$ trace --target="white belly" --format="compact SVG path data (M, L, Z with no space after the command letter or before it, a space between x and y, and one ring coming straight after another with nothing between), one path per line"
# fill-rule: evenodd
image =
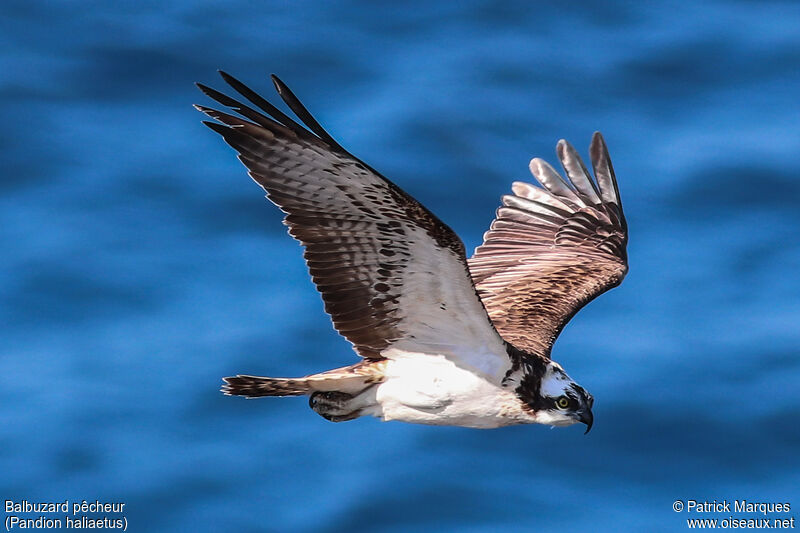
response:
M520 403L513 391L503 388L491 378L460 367L444 356L415 353L392 354L384 370L385 381L377 386L375 393L376 404L368 410L369 414L388 420L397 420L406 422L439 425L451 425L482 428L490 428L533 421L520 408Z

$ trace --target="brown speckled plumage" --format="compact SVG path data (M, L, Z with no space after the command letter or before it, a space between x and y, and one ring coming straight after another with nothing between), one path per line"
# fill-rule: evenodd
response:
M291 235L304 244L307 266L338 332L351 341L359 354L368 359L380 359L382 350L409 333L399 326L404 316L397 302L403 291L403 276L412 255L410 233L421 229L440 246L463 262L465 274L467 269L463 244L454 232L411 196L346 151L328 135L287 87L275 76L273 81L281 97L312 131L305 129L234 78L222 72L224 79L241 94L270 114L271 118L211 88L198 84L201 90L216 101L233 109L247 120L204 106L195 107L223 124L205 122L209 127L220 134L239 154L251 177L267 192L267 196L287 214L285 221Z
M590 154L596 178L594 182L574 149L564 141L558 143L558 154L569 180L564 179L544 161L535 158L531 163L531 170L544 188L518 182L513 185L514 195L504 196L496 218L469 262L471 273L479 294L497 330L505 340L518 348L548 358L555 339L572 316L592 299L621 282L627 271L627 229L614 174L602 136L597 132L592 139Z
M581 421L591 428L593 398L550 359L551 346L566 322L588 301L621 282L627 270L627 230L613 171L603 139L595 133L590 149L595 181L571 145L561 140L557 149L567 180L539 158L531 161L531 170L542 187L517 182L503 203L482 244L468 262L462 242L453 231L416 200L339 145L280 80L272 76L277 92L305 127L234 78L221 73L227 83L261 112L204 85L197 84L204 93L240 116L202 106L196 107L217 121L205 123L235 149L252 178L283 211L290 234L304 245L306 264L336 328L364 359L353 365L298 378L278 378L243 375L224 378L224 393L248 397L309 395L309 406L324 418L339 422L370 414L388 420L487 428L520 423L566 425Z

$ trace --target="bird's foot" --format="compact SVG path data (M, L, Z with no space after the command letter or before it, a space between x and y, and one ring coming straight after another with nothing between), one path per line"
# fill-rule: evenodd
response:
M353 409L351 400L355 397L347 393L337 391L313 392L309 399L309 406L322 417L333 422L339 422L351 420L360 416L361 409Z

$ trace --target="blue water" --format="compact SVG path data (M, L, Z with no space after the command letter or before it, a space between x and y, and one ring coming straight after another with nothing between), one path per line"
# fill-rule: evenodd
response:
M6 0L0 10L0 382L0 499L123 501L130 531L530 531L609 530L686 531L686 514L671 510L675 499L789 501L794 510L770 518L800 517L800 173L800 5L794 2L596 3L389 3L45 2ZM553 355L596 397L594 431L526 426L487 431L416 426L365 419L333 425L309 411L303 399L243 400L218 394L221 376L237 373L300 375L356 361L347 343L334 332L302 263L300 247L285 234L278 210L266 202L225 143L205 128L190 103L209 103L193 86L194 80L221 87L216 68L223 68L269 95L268 72L278 72L341 143L402 186L452 226L472 250L513 180L528 179L527 161L537 155L555 162L555 141L566 137L585 155L592 131L602 130L611 149L630 228L630 274L623 284L578 314L557 342Z

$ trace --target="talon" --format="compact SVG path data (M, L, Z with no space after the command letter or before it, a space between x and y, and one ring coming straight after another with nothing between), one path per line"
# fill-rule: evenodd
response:
M355 396L337 391L317 391L312 394L309 399L309 405L311 409L327 420L334 422L338 422L350 420L356 418L360 415L361 409L352 409L347 405Z

